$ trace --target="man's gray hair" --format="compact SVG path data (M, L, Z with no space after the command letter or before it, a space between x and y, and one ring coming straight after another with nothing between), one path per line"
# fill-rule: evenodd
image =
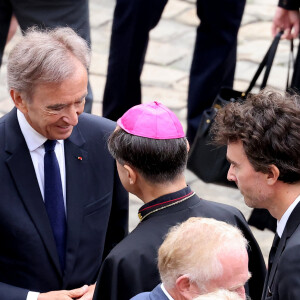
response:
M33 90L36 85L44 83L60 83L72 75L75 69L74 58L80 61L87 70L89 68L90 60L90 50L85 40L76 34L72 29L68 27L44 30L37 29L35 26L27 30L22 38L15 46L10 53L8 60L7 72L8 88L13 89L24 94L25 98L29 99Z

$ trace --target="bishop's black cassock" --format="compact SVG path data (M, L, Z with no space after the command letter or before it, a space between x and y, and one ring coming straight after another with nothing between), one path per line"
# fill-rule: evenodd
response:
M162 196L142 206L139 211L141 221L135 229L111 251L103 263L98 277L94 300L127 300L139 293L152 290L160 281L157 265L157 251L170 227L182 222L191 217L203 217L212 218L229 223L240 228L246 238L249 242L248 252L249 256L249 271L253 274L246 287L246 291L252 300L260 300L262 292L266 271L265 264L259 247L247 224L246 220L240 211L233 207L226 205L200 199L189 187L187 187L177 192Z

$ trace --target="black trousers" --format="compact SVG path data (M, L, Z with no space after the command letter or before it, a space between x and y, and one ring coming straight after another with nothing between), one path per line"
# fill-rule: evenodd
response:
M232 86L233 82L236 59L237 35L245 5L245 0L217 0L213 1L203 0L197 0L197 13L201 22L198 28L190 76L188 99L188 128L187 135L190 141L193 141L203 110L211 105L221 86ZM141 103L141 88L140 79L149 38L149 32L158 24L167 0L117 0L114 15L111 40L107 79L103 101L103 116L116 120L131 107Z
M1 67L2 58L6 41L12 14L15 14L22 31L23 31L32 26L37 26L41 28L54 28L60 26L68 26L72 28L83 38L87 41L89 45L91 44L90 33L88 0L0 0L0 65ZM91 112L93 97L89 83L88 85L88 95L86 98L85 112Z

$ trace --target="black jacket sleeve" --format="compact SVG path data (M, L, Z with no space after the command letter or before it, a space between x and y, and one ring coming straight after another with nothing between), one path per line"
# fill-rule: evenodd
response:
M279 0L278 6L285 9L290 10L298 10L300 6L300 0Z

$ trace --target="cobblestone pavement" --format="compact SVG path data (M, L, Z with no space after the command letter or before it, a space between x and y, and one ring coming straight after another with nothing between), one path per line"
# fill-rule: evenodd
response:
M151 33L145 66L142 75L142 82L143 102L158 100L162 102L175 112L186 128L186 104L189 71L198 20L195 8L195 0L169 0L159 24ZM235 88L242 90L246 88L258 65L271 42L271 21L274 13L276 0L248 0L239 34L238 47L238 59L236 73ZM101 115L102 101L107 65L110 35L114 5L114 0L90 0L90 10L92 34L92 47L91 82L94 94L93 114ZM251 211L244 203L241 195L237 189L227 188L204 183L198 179L190 172L186 171L187 181L199 196L206 199L233 205L240 209L248 219ZM289 44L285 40L280 44L268 85L284 90L287 73L287 67ZM12 41L7 45L0 74L0 116L9 111L13 106L5 85L7 54L20 36L19 30ZM254 228L253 231L259 243L266 259L272 242L273 234L267 230L262 232ZM130 229L134 228L138 222L137 211L142 202L135 197L131 195L130 216Z

